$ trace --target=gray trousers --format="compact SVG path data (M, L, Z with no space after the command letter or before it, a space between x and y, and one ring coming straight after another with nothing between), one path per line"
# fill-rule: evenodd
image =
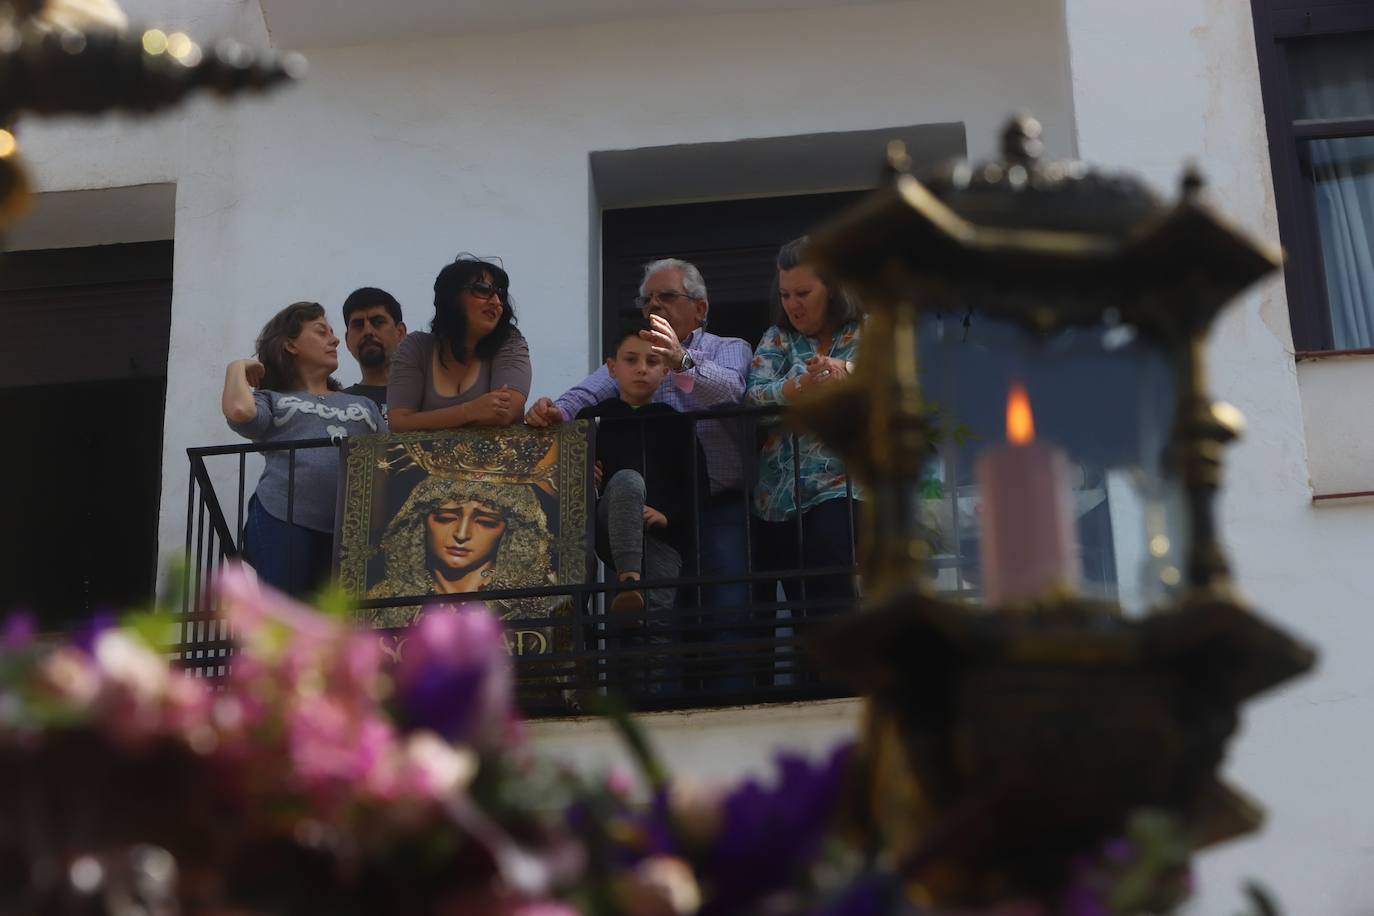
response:
M621 469L606 482L597 506L597 550L612 576L622 572L639 572L645 581L676 578L681 572L681 557L676 549L644 528L643 512L646 496L644 480L639 472ZM612 672L612 680L631 693L658 694L672 691L674 679L671 663L663 656L634 654ZM673 642L671 619L649 616L643 627L619 637L620 645L629 648L665 645ZM674 607L676 587L644 589L646 612L667 612Z
M644 580L677 578L681 570L681 558L677 550L653 533L645 531L643 517L646 495L644 478L634 470L620 470L606 483L597 506L597 530L598 552L616 573L638 572ZM646 609L651 610L666 610L672 608L675 598L676 588L658 588L645 590Z

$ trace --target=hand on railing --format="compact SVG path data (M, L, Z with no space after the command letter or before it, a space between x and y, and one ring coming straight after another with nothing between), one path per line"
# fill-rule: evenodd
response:
M561 411L553 401L545 396L535 401L525 416L526 425L537 428L543 428L563 423L565 419Z
M475 399L469 404L469 415L473 426L508 426L517 419L516 410L518 406L518 394L505 385Z

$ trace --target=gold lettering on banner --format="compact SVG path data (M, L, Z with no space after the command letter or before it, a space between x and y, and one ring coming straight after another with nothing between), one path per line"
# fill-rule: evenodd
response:
M505 649L511 656L540 655L550 652L550 644L548 636L540 630L508 630L503 633L502 638ZM383 632L379 639L383 654L394 664L401 662L404 646L410 639L409 634L404 631Z
M503 637L507 651L514 656L523 656L529 654L546 654L549 650L549 642L545 634L537 630L516 630L507 632Z

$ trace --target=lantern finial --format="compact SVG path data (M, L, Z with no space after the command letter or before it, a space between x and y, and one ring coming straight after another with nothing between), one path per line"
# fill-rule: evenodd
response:
M884 176L890 180L898 175L909 174L912 168L912 160L903 141L894 139L887 144Z
M1041 156L1044 148L1041 138L1042 128L1038 120L1026 113L1020 113L1013 117L1004 129L1002 137L1003 147L1003 157L1008 163L1015 162L1025 165Z
M1186 168L1180 180L1180 190L1183 198L1190 201L1197 200L1200 196L1206 182L1196 163L1189 163Z

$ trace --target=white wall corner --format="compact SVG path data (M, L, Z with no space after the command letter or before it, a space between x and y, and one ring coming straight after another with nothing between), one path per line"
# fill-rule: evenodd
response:
M1374 492L1374 425L1367 421L1374 413L1374 356L1354 355L1307 359L1297 364L1311 487L1319 505L1328 497L1339 494Z

